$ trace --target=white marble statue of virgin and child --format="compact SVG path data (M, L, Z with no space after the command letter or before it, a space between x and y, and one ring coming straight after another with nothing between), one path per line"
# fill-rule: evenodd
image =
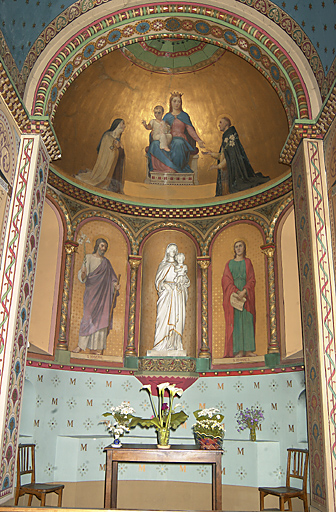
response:
M187 265L184 264L185 257L183 253L179 253L177 245L172 243L167 246L164 257L158 267L155 279L155 286L158 294L157 307L157 313L153 349L147 352L148 356L154 355L185 356L186 352L183 349L182 338L185 325L186 315L186 306L188 298L188 289L190 285L190 281L187 272Z

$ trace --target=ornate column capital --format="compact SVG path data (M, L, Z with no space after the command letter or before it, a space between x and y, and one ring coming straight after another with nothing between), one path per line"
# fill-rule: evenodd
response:
M261 251L269 258L272 258L274 255L276 248L275 244L273 243L269 243L271 244L267 244L260 247Z
M131 268L136 270L139 266L142 260L142 256L140 255L129 255L128 260L129 258L129 263Z
M66 240L64 243L64 248L67 255L71 255L76 252L79 245L78 243L72 240Z
M202 270L206 270L210 265L211 261L211 258L208 256L201 256L197 257L197 262L199 266Z

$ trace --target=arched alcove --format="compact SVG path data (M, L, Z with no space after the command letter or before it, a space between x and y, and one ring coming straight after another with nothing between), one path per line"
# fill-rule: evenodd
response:
M212 354L214 359L218 362L225 363L225 359L223 359L225 339L225 321L223 307L223 300L222 279L225 266L227 262L233 258L233 246L236 241L242 239L245 241L247 250L246 255L251 261L255 272L256 322L256 330L255 334L256 344L256 355L263 355L267 353L268 339L267 287L265 269L265 257L260 248L264 242L263 234L260 229L256 225L238 220L230 224L219 232L214 241L211 247L212 260L211 269L211 318L210 322L212 326Z
M279 295L279 310L280 314L279 321L282 359L291 358L302 358L302 335L299 282L297 254L297 246L295 228L294 208L290 207L284 214L279 222L279 226L277 230L277 239L278 253L277 264Z
M30 351L40 353L53 354L55 337L57 338L56 327L57 307L61 274L62 253L64 238L63 227L59 212L52 203L46 200L44 207L42 220L41 235L33 297L30 329L29 333Z
M68 331L69 341L69 350L77 348L80 325L83 314L83 302L85 287L79 280L78 275L83 263L86 254L93 253L96 241L99 237L107 241L108 246L105 256L110 262L114 271L116 276L120 276L120 288L119 293L115 298L115 306L113 309L113 327L107 338L103 357L110 361L122 363L125 338L126 306L128 299L127 293L128 273L128 266L127 264L129 248L125 238L125 234L112 222L106 219L92 218L89 217L77 226L76 240L79 245L73 264L71 279L72 284L70 297L71 311L69 317Z
M189 295L186 308L186 322L182 340L184 350L186 350L187 356L196 357L197 349L197 315L199 300L199 295L197 292L197 282L196 277L197 273L196 250L194 241L183 231L173 230L164 230L152 234L145 242L143 246L142 257L141 296L140 332L139 349L139 356L145 356L147 351L153 349L156 317L156 305L158 297L155 287L155 276L159 265L164 257L167 245L170 243L175 243L179 251L185 254L185 263L188 267L188 274L190 281Z

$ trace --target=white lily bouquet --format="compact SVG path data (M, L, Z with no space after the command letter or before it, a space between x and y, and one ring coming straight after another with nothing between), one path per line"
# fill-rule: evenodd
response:
M173 402L175 396L181 397L183 393L183 389L175 387L175 384L164 383L157 385L158 393L158 409L156 409L152 398L153 396L151 388L151 385L145 385L140 391L145 389L148 392L153 412L153 416L148 419L137 418L138 424L144 427L149 427L154 426L157 430L162 429L171 429L175 430L178 426L185 422L188 417L183 411L176 412L178 405L173 408ZM169 396L166 403L164 397L166 390Z
M156 429L158 436L158 448L169 448L169 437L170 429L174 430L188 419L188 415L181 411L177 411L178 405L173 407L173 403L175 396L182 397L183 389L177 387L173 384L166 382L157 386L158 392L158 409L154 405L151 385L145 385L140 390L145 390L148 392L153 412L153 417L146 419L134 415L135 412L128 402L123 402L120 406L111 408L111 412L107 412L102 415L105 417L110 416L114 416L115 421L113 423L109 420L103 421L107 429L114 437L113 447L121 446L119 437L137 425L147 428L152 427ZM165 393L168 394L168 400L165 402Z

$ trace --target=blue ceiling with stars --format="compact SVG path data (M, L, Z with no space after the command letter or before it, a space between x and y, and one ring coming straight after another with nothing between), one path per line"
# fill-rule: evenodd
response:
M25 59L33 43L52 20L68 7L74 3L72 0L0 0L0 27L17 66L21 70ZM275 4L289 14L301 27L310 39L319 54L324 69L327 73L335 57L336 39L336 0L327 0L323 1L317 0L290 0L286 1L274 0ZM221 5L225 9L225 0Z

